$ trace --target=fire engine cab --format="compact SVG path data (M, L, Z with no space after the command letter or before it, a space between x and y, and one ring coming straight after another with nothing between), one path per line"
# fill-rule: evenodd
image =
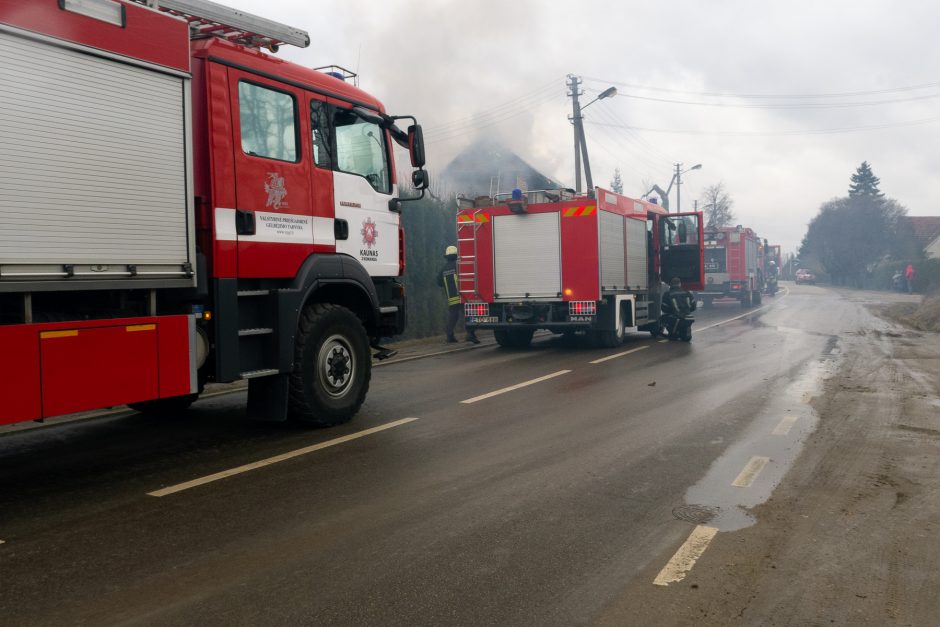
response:
M402 332L404 325L404 252L393 142L411 151L413 189L427 187L421 129L411 116L389 116L379 101L345 80L343 73L318 71L272 56L281 45L308 46L310 37L304 31L203 0L0 0L0 248L0 424L124 404L146 411L178 410L193 402L205 383L248 379L248 412L261 418L327 425L349 420L362 404L369 386L372 352L387 356L378 339ZM402 118L411 122L404 132L396 125Z
M678 276L687 289L701 289L703 284L702 261L702 213L668 214L661 206L599 188L582 196L568 190L545 190L463 199L457 216L458 278L468 326L478 329L492 329L500 346L523 347L529 344L537 328L559 333L586 331L596 345L617 346L631 329L639 329L657 335L661 332L660 311L664 282Z

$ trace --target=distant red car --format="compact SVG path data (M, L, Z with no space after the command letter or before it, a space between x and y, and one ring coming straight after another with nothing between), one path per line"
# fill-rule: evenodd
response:
M802 283L816 285L816 277L813 273L808 270L804 269L798 269L795 274L795 281L797 285Z

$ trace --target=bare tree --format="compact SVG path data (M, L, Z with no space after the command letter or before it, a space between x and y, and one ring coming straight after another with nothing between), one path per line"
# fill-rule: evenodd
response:
M732 209L734 202L724 185L722 181L706 188L702 197L702 201L705 217L705 227L711 229L718 228L732 224L735 221L736 217Z

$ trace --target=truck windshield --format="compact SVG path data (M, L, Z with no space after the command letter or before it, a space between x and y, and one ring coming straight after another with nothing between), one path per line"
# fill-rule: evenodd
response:
M341 109L336 111L334 122L336 146L336 162L334 166L337 170L364 177L375 190L384 193L391 193L385 133L379 125L364 120L350 111Z

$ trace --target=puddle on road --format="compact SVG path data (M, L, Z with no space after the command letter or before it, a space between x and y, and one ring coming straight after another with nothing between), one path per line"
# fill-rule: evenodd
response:
M709 520L696 520L724 531L733 531L753 525L757 521L747 510L766 501L794 462L808 436L816 427L818 417L809 402L822 393L824 381L834 372L836 365L834 359L839 352L830 346L829 355L821 360L814 360L797 379L788 384L765 406L760 417L750 425L740 439L717 459L703 478L686 492L686 505L679 509L684 516L676 516L685 520L691 511ZM770 459L748 487L736 487L732 485L752 459L759 456Z

